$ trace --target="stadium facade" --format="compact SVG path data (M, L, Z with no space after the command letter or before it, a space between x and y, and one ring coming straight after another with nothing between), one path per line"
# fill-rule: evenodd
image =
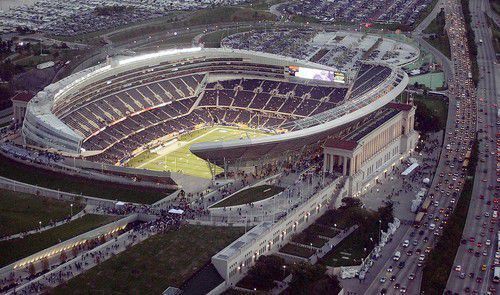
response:
M175 136L202 127L217 124L256 128L267 131L273 135L260 138L200 143L192 146L191 151L198 156L220 166L251 166L265 159L294 155L310 144L320 144L328 137L336 134L383 107L403 91L409 81L407 75L400 69L378 64L363 64L355 77L347 77L333 68L309 62L281 56L244 50L188 48L164 51L132 57L109 59L106 63L87 69L48 86L34 97L28 105L22 131L24 144L58 151L73 156L81 156L93 161L115 164L123 163L144 150Z

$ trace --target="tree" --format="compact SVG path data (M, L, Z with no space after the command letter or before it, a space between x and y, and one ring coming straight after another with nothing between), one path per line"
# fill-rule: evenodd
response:
M342 201L345 205L345 207L361 207L362 203L358 198L346 197L342 199Z
M382 206L378 208L377 212L379 216L379 220L381 221L383 231L386 231L388 227L388 223L392 223L394 221L393 210L393 204L389 202L386 206Z
M262 290L269 290L275 287L275 280L279 280L282 278L283 270L282 266L286 264L283 258L276 256L272 255L270 256L263 256L259 257L254 266L250 269L248 273L247 282L257 289Z

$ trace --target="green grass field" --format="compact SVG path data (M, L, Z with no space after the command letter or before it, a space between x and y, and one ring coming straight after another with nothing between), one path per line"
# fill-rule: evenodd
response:
M181 136L179 141L172 143L156 153L149 151L139 155L127 163L127 166L160 171L171 171L180 172L184 174L210 179L211 175L209 167L207 162L191 153L189 147L195 143L204 142L223 141L248 137L253 138L267 135L261 131L239 129L227 127L212 127L202 130L198 130L186 135ZM216 166L216 174L223 172L222 168Z
M423 84L427 87L433 90L437 90L439 88L444 86L444 73L440 72L435 72L437 73L429 73L421 75L415 76L410 77L410 81L409 84L412 85L415 83Z
M113 216L91 215L85 215L85 216L67 223L45 231L27 236L21 239L16 239L0 242L0 265L2 267L23 258L36 253L42 250L74 237L101 226L109 223L118 219L119 218Z
M190 277L206 263L212 256L235 240L244 233L244 228L238 227L216 227L187 225L182 227L178 230L156 235L106 261L53 290L50 294L160 294L169 286L181 287L182 283Z
M213 208L214 207L224 207L240 205L251 203L266 199L271 197L283 191L284 188L272 185L262 185L260 186L252 187L235 194L232 196L218 203L214 204Z
M59 221L69 216L71 212L70 202L63 201L41 197L33 195L0 189L0 236L6 236L38 228L41 220L43 227L52 222ZM73 213L75 214L82 210L84 206L78 203L73 203Z
M12 160L0 154L0 176L26 183L56 190L89 196L113 200L118 200L126 202L134 202L146 204L151 204L167 196L173 192L172 190L133 186L88 179L42 169L38 169L26 164Z

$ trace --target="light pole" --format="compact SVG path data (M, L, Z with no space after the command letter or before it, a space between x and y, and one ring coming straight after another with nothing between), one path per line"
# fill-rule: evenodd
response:
M39 221L39 226L40 230L42 227L42 223L43 222Z
M379 238L378 242L380 243L381 239L381 220L378 220L379 224Z
M73 203L70 204L71 212L71 218L73 215Z
M286 265L284 265L282 266L283 270L283 280L285 277Z

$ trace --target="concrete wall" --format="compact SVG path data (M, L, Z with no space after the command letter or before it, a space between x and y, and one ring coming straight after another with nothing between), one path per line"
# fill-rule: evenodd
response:
M71 250L74 247L82 244L86 241L104 235L113 233L125 228L128 223L138 220L138 214L133 214L116 221L105 225L72 238L38 252L8 265L0 269L0 277L5 277L15 270L21 270L27 267L31 263L35 263L39 262L44 258L49 259L49 265L55 264L59 260L58 258L61 252L65 251L68 257L68 258L72 257Z
M289 241L293 234L300 232L311 224L328 209L331 203L344 189L344 178L339 178L331 184L320 191L304 203L291 212L284 218L277 222L268 230L264 234L253 238L253 240L241 248L237 254L224 260L217 257L218 253L212 257L212 262L222 277L226 280L229 285L234 284L241 279L255 262L260 255L269 255L276 252Z

